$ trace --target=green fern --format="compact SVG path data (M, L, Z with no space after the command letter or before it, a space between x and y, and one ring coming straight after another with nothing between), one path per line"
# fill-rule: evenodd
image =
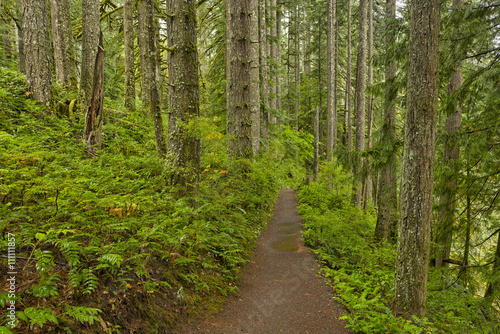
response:
M58 324L57 317L53 314L53 310L49 308L35 307L27 307L23 312L18 312L17 316L22 320L29 323L31 325L37 325L41 327L45 324L49 322L51 323Z
M76 306L66 305L66 310L65 314L76 319L76 321L93 324L95 322L93 321L97 321L100 319L96 316L98 313L102 313L102 310L95 308L79 306Z

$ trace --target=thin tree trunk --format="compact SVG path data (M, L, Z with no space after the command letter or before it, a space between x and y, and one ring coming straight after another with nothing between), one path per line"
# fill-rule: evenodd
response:
M259 84L260 86L259 77L259 29L258 0L252 0L250 3L250 35L250 47L249 51L250 61L250 107L252 123L252 144L254 155L258 155L260 147L260 99Z
M346 87L347 109L347 127L348 155L348 167L350 171L352 168L352 152L353 148L352 131L352 112L353 108L352 103L352 84L351 79L352 75L351 64L351 53L352 55L351 46L352 42L351 25L352 18L351 9L351 0L348 0L347 4L348 8L348 19L347 46L347 74Z
M199 172L200 154L200 140L191 134L193 132L185 126L191 121L196 120L199 116L199 90L198 67L198 53L196 47L191 47L197 45L197 39L196 0L183 1L167 0L167 10L170 15L167 20L168 73L169 73L168 96L169 119L168 124L168 152L175 169L179 171L175 178L174 183L181 186L185 192L190 193L195 189Z
M135 112L135 67L134 42L133 5L132 0L125 0L123 7L124 36L125 65L125 88L124 107L130 112Z
M81 68L81 72L80 89L83 93L82 102L82 106L84 109L85 114L90 106L91 97L93 93L94 73L95 61L98 50L99 37L100 33L100 23L99 0L88 0L82 9L82 45Z
M2 46L4 66L9 66L12 60L12 56L13 52L11 35L12 21L10 18L11 14L6 11L4 2L1 4L1 12L0 19L2 35Z
M368 9L368 74L367 85L371 86L373 82L373 0L369 0ZM368 100L367 124L368 128L366 138L367 136L367 150L370 151L372 147L373 120L374 98L373 94L370 94ZM371 173L369 157L368 157L365 164L367 168L367 175L364 181L365 185L364 204L364 209L366 210L368 206L368 202L372 199L373 186L372 173Z
M23 10L23 31L26 62L26 77L28 88L34 99L40 101L46 105L50 104L52 96L52 57L49 36L48 7L45 1L22 0Z
M270 123L276 123L276 117L273 115L276 111L276 103L275 86L276 84L275 79L275 75L276 67L275 69L276 53L276 43L275 39L276 29L276 4L277 0L270 0L269 15L270 16L271 28L269 28L268 49L269 54L269 58L272 62L270 66L270 75L272 82L268 84L269 92L269 96L270 108L273 110L270 116Z
M335 101L335 33L336 7L336 0L328 0L328 11L327 34L327 130L326 153L328 161L332 161L333 157L333 153L336 143L337 117Z
M51 0L52 33L54 53L56 79L71 89L76 89L77 85L75 71L75 67L73 47L73 41L71 25L70 8L69 0Z
M150 113L153 117L156 143L158 155L160 158L164 158L167 150L163 126L163 121L161 111L160 89L158 79L159 79L157 59L157 52L156 27L154 15L155 10L154 5L154 0L140 0L139 3L145 2L145 13L147 41L145 60L147 65L146 72L142 74L148 82L149 96L149 105Z
M396 240L397 212L397 178L396 174L397 162L397 156L395 151L396 137L396 109L395 102L397 95L397 88L394 81L396 73L396 64L388 53L385 60L385 78L386 84L384 102L384 122L382 128L382 139L383 145L391 147L390 153L380 171L378 191L378 210L375 237L380 240L385 239L395 243ZM396 17L396 0L386 0L386 24L385 22L386 35L385 43L387 49L394 42L395 34L394 21Z
M260 63L262 80L261 81L261 91L263 107L262 114L262 137L267 139L269 135L269 112L268 114L269 100L268 76L267 53L268 46L267 39L266 16L266 0L259 0L260 14Z
M318 105L315 109L314 116L314 153L313 176L315 181L319 180L318 179L319 165L319 109Z
M363 192L361 174L364 164L364 160L361 156L361 152L365 149L365 111L366 97L365 93L366 85L367 46L367 0L360 0L359 9L360 16L358 33L359 32L358 46L356 84L355 96L356 102L355 106L356 120L356 139L355 148L357 153L353 171L355 179L354 194L354 204L361 208L362 202L362 194Z
M432 211L433 181L438 97L439 39L440 17L440 0L412 0L411 5L409 68L407 95L407 110L405 124L405 135L401 190L401 213L400 217L394 288L395 304L396 309L402 312L424 317L426 304L430 238Z
M24 46L23 29L23 17L22 4L22 0L16 0L17 7L16 10L17 20L16 24L16 28L18 44L18 57L19 71L22 73L26 73L25 58Z
M281 65L282 67L281 60L281 19L282 15L281 10L281 3L277 1L276 16L276 61L277 65L275 81L276 81L276 109L281 113Z
M87 142L89 153L94 154L96 150L100 150L102 146L102 135L103 111L103 92L104 70L104 60L103 37L101 31L99 39L98 50L95 61L93 79L93 92L90 98L90 103L86 114L85 137Z
M147 23L148 19L146 9L146 4L145 0L137 0L138 22L138 42L140 54L141 74L141 91L142 109L145 114L148 115L149 106L150 100L150 89L149 78L148 74L150 66L148 62L149 34Z
M227 119L228 153L230 160L234 163L240 159L251 159L253 155L251 135L251 122L252 124L250 105L251 89L254 85L251 85L251 36L253 36L251 30L253 26L251 20L252 15L257 15L256 11L255 0L228 0L227 5L227 107ZM235 166L235 172L244 172L248 170L249 166Z
M295 67L294 71L295 81L294 79L295 87L294 86L295 93L295 108L294 106L295 114L296 128L296 132L298 132L298 116L300 112L300 92L299 88L300 82L300 54L299 31L299 10L298 5L294 5L294 11L295 9L294 18L294 34L295 32L294 39L295 56L294 63Z

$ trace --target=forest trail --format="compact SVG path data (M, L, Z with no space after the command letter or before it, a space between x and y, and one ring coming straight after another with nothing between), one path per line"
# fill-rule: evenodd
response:
M347 324L339 319L344 310L342 305L333 299L333 292L318 273L318 264L313 255L303 244L300 233L302 228L297 206L295 191L290 189L282 189L275 205L274 215L258 240L256 248L250 262L240 276L241 282L237 296L231 299L220 313L208 317L196 323L181 325L177 332L185 334L198 333L249 333L262 334L266 333L311 334L352 333L343 327Z

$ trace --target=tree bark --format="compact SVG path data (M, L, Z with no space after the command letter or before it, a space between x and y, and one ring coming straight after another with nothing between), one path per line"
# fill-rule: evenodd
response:
M368 67L368 71L367 86L371 86L373 82L373 0L368 0L368 61L367 59ZM367 140L367 150L370 151L372 147L373 121L374 98L373 94L370 94L368 100L367 123L367 127L368 127L366 136ZM365 185L364 198L364 209L366 210L368 206L369 201L372 199L373 185L372 175L370 167L369 157L367 157L365 161L366 171L367 169L367 175L364 181Z
M354 184L354 204L361 208L362 200L362 186L361 173L364 162L364 160L361 156L361 152L365 149L365 111L366 97L365 93L366 85L367 46L367 0L360 0L359 9L360 16L359 23L359 27L357 63L357 67L355 97L356 102L355 106L356 124L356 129L355 148L357 153L353 171L355 179Z
M125 0L123 7L124 40L125 66L125 78L124 105L127 111L131 112L135 111L135 64L134 45L134 33L133 12L134 10L132 0Z
M282 15L281 10L281 3L277 1L276 8L276 63L277 65L275 81L276 83L276 92L275 90L276 98L276 109L281 113L281 65L282 67L281 60L281 19Z
M269 135L269 114L268 112L269 102L268 73L267 52L268 46L267 39L266 16L266 0L259 0L260 12L260 56L261 78L262 76L261 84L262 106L263 104L262 117L262 137L267 139Z
M148 30L148 16L146 8L146 0L137 0L138 24L138 41L140 57L141 77L141 91L142 109L145 114L148 115L149 106L151 93L150 92L149 74L150 68L148 51L149 47L149 37L151 33Z
M437 114L438 90L439 46L440 11L440 0L412 0L411 5L409 69L407 95L407 110L405 124L405 141L403 161L401 192L401 212L399 226L394 292L396 309L420 317L425 315L431 222L432 216L432 205L434 162Z
M272 113L270 115L270 122L274 124L276 123L276 93L275 95L276 89L276 65L275 67L276 61L276 6L277 0L270 0L270 7L269 7L271 27L269 37L269 57L272 62L270 67L271 71L272 84L269 82L270 95L269 93L270 108L272 109Z
M22 0L16 0L17 7L16 10L16 14L17 18L16 23L16 27L18 46L18 61L19 71L22 73L26 73L25 58L24 46L23 27L23 19Z
M164 158L167 150L163 126L163 121L161 112L161 108L158 67L157 60L158 62L157 55L156 24L154 16L155 11L154 4L154 0L139 0L138 5L144 6L145 33L143 32L146 37L146 44L144 48L146 53L143 57L145 62L145 73L143 73L143 83L145 79L148 85L149 97L148 104L151 116L153 117L156 143L158 155L160 158ZM196 48L196 44L190 47Z
M74 62L73 41L70 12L70 5L69 0L51 0L52 33L54 53L56 79L71 89L75 90L77 88L75 60Z
M81 68L80 90L83 94L82 99L82 106L85 114L90 106L91 98L93 93L94 73L95 60L97 55L100 31L100 21L99 0L87 0L82 9L82 45Z
M319 167L319 108L318 105L315 109L314 116L314 150L313 171L313 176L315 181L319 180L318 179Z
M336 9L336 0L328 0L328 11L327 34L327 131L326 152L328 161L332 161L333 157L333 151L336 145L337 129L337 114L335 102L335 31Z
M168 108L169 112L168 129L168 152L175 170L179 171L174 182L184 188L187 193L195 189L199 169L200 157L200 140L194 136L192 129L187 128L190 121L196 120L199 116L199 90L198 67L196 6L196 0L181 1L177 0L167 0L167 11L170 15L167 19L167 37L169 82L168 87Z
M387 54L385 60L385 85L384 108L384 116L382 130L382 139L383 145L391 148L380 171L378 191L378 210L375 234L376 239L380 240L385 239L395 243L396 240L397 212L397 178L396 174L397 162L397 156L395 151L396 137L396 109L395 102L397 95L397 88L394 82L396 73L396 65L390 54ZM385 21L386 37L385 41L386 49L394 43L395 35L393 26L396 15L396 0L386 0L386 17Z
M23 0L23 32L26 62L26 77L28 88L34 99L40 101L46 105L50 104L52 96L52 58L49 40L49 34L48 9L45 1L41 0Z
M102 146L102 138L103 108L103 92L104 70L104 58L103 39L102 32L100 32L98 50L95 61L93 79L94 80L92 94L89 99L90 101L89 107L86 113L85 137L87 142L89 153L95 154L96 149L100 150Z
M251 90L254 86L251 83L251 66L256 66L252 63L251 52L252 48L251 44L252 28L252 16L257 15L255 8L255 0L228 0L227 5L227 121L228 149L229 158L232 162L242 159L250 159L253 157L252 142L252 122L250 105L251 101Z
M300 112L300 92L299 88L300 82L300 54L299 31L299 10L298 5L294 5L295 14L294 21L294 29L295 37L294 35L295 52L294 63L295 67L294 71L295 81L294 79L295 101L295 112L296 128L296 132L298 132L298 116Z
M249 51L250 61L250 104L250 108L252 123L252 146L254 155L258 155L260 147L260 113L259 68L259 27L258 0L254 0L250 2L250 47Z
M351 0L347 1L348 12L347 43L347 61L346 88L347 110L347 130L348 154L348 166L349 170L352 170L352 151L353 147L352 134L352 109L353 111L352 102L352 76L351 61L352 63L351 54L352 54L351 47L352 43L351 24L352 20L351 7Z

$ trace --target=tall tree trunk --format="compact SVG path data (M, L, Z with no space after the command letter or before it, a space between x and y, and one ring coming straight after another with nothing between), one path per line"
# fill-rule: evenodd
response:
M98 46L98 50L95 61L93 79L92 94L89 98L89 106L86 113L85 138L87 142L89 153L94 154L96 150L100 150L102 146L102 134L103 112L103 92L104 70L104 59L103 36L101 31Z
M82 9L82 45L81 68L80 90L83 94L82 101L82 106L85 114L90 106L91 98L93 93L94 73L95 61L98 50L99 37L100 33L100 19L99 0L87 0Z
M18 44L18 61L19 71L22 73L26 73L25 58L24 46L23 27L23 17L22 4L22 0L16 0L16 6L17 4L16 12L17 20L16 24L16 28Z
M328 11L327 34L327 133L326 150L327 158L330 162L333 158L333 151L336 145L337 129L337 112L335 102L335 31L336 9L336 0L328 0Z
M355 189L354 204L360 207L362 203L362 187L361 172L364 164L364 160L361 156L361 152L365 149L365 113L366 95L365 97L366 81L367 51L367 0L360 0L359 9L360 16L359 23L359 31L357 62L356 87L355 93L356 97L355 114L356 112L356 139L355 148L357 153L356 156L356 161L354 165Z
M431 222L432 216L432 205L434 162L437 114L438 90L439 46L440 11L440 0L412 0L411 5L409 68L407 95L407 106L401 191L401 212L399 226L394 292L396 309L421 317L425 315Z
M170 15L167 19L168 74L169 72L168 97L169 118L168 123L168 151L175 169L180 171L176 176L175 183L183 187L186 192L190 192L195 188L199 169L200 157L200 142L186 126L190 121L195 120L199 117L199 89L197 39L196 0L181 1L177 0L167 0L167 11Z
M37 0L22 0L23 14L23 32L26 63L26 78L29 89L34 99L40 101L46 105L50 104L52 96L52 58L49 35L48 9L45 1Z
M10 17L11 14L6 11L4 3L1 3L1 13L0 18L2 37L2 46L4 66L10 66L12 59L13 50L12 45L11 31L12 27L12 21Z
M347 35L347 61L346 88L347 110L347 138L348 144L347 148L348 152L348 167L351 171L352 167L352 151L353 147L352 134L352 112L353 108L352 103L352 74L351 65L352 61L351 57L352 53L351 48L352 43L351 24L352 20L351 7L351 0L347 0L348 11L348 15L347 22L348 20Z
M267 139L269 135L269 114L268 112L269 102L268 73L267 56L268 50L266 20L266 0L259 0L260 14L260 63L262 80L261 81L261 91L263 107L262 114L262 137Z
M135 71L134 38L133 10L134 11L132 0L125 0L123 7L124 36L125 67L125 78L124 107L130 112L135 112Z
M311 60L310 56L309 51L311 40L311 25L308 18L306 19L305 32L304 55L304 76L306 80L310 80L311 70ZM306 100L308 113L312 109L311 96L311 85L307 85L307 98ZM298 132L298 113L296 116L296 132Z
M395 151L396 137L396 109L395 102L397 95L397 88L395 84L396 66L395 62L391 59L391 55L387 54L385 60L385 81L386 83L384 101L384 116L382 130L382 139L383 145L391 148L390 153L380 171L378 191L378 210L375 237L380 240L385 239L395 243L396 237L397 215L397 178L396 174L397 162L397 156ZM394 43L395 35L394 21L396 17L396 0L386 0L386 6L385 23L386 35L385 44L387 48Z
M270 75L272 83L269 83L268 87L269 89L269 96L270 108L272 109L272 113L270 115L270 123L276 123L276 118L275 114L276 112L276 97L275 93L276 89L275 74L276 69L275 65L276 57L276 43L275 39L276 29L276 4L277 0L270 0L270 5L268 10L271 26L269 29L268 39L268 43L269 59L271 60L270 71Z
M294 41L295 47L294 45L295 52L294 63L295 67L294 69L295 79L294 81L295 85L294 89L295 93L295 106L294 111L295 109L296 132L298 132L298 116L300 112L300 92L299 88L300 82L300 54L299 31L299 10L298 5L294 5L294 33L295 33L294 37Z
M75 73L76 69L74 60L73 39L71 26L70 7L69 0L51 0L52 33L54 53L56 79L71 89L77 89L76 75Z
M315 109L314 116L314 145L313 176L315 181L319 180L318 179L319 167L319 109L318 105Z
M275 90L276 98L276 108L280 113L281 107L281 52L281 19L282 15L281 10L281 3L277 1L276 16L276 63L277 65L275 81L276 83L276 92Z
M368 9L368 74L367 85L371 86L373 82L373 0L369 0ZM368 128L366 136L367 140L367 150L370 151L372 147L373 120L374 98L373 94L370 94L368 100L367 125ZM368 157L365 164L367 168L367 175L364 181L365 185L364 198L364 209L367 210L368 202L372 199L373 185L372 175L370 167L369 157Z
M144 48L146 53L143 57L146 65L145 68L146 73L142 73L143 81L146 80L149 93L149 97L148 104L151 116L153 117L156 143L158 155L160 158L164 158L167 150L163 126L163 121L161 111L160 89L159 85L158 62L157 56L156 23L154 15L155 11L154 4L154 0L139 0L138 6L142 6L144 2L145 13L144 11L146 45Z
M259 42L258 44L259 36L259 27L258 0L253 0L250 4L250 37L250 47L249 51L250 61L250 107L252 123L252 144L254 155L258 155L260 147L260 94L259 87L260 83L259 78Z
M445 136L444 143L443 164L445 168L445 176L446 184L440 197L440 206L437 226L435 240L436 249L435 253L435 266L440 268L443 264L442 260L450 255L453 230L453 224L455 220L456 199L458 172L459 168L458 164L459 152L459 137L462 115L460 102L458 101L449 105L447 109L447 117L445 122L444 135ZM460 88L463 81L463 77L461 71L462 61L458 60L451 76L448 86L448 96L453 96ZM453 8L456 9L463 3L463 0L453 0ZM456 58L460 58L458 48L454 47L454 54Z
M251 83L251 55L252 45L251 37L254 33L250 30L255 26L252 24L253 16L257 15L256 8L256 0L228 0L227 5L227 101L227 120L228 152L229 158L233 161L241 159L251 159L253 155L251 134L251 123L252 123L250 106L251 90L254 86ZM245 172L248 166L242 166L243 170L236 170L236 172L240 171Z
M148 74L150 68L148 51L149 47L149 37L150 33L148 30L148 26L147 24L148 20L148 16L146 8L146 0L137 0L138 24L138 42L140 54L141 76L141 91L142 109L145 114L148 115L149 106L150 100L150 86Z

